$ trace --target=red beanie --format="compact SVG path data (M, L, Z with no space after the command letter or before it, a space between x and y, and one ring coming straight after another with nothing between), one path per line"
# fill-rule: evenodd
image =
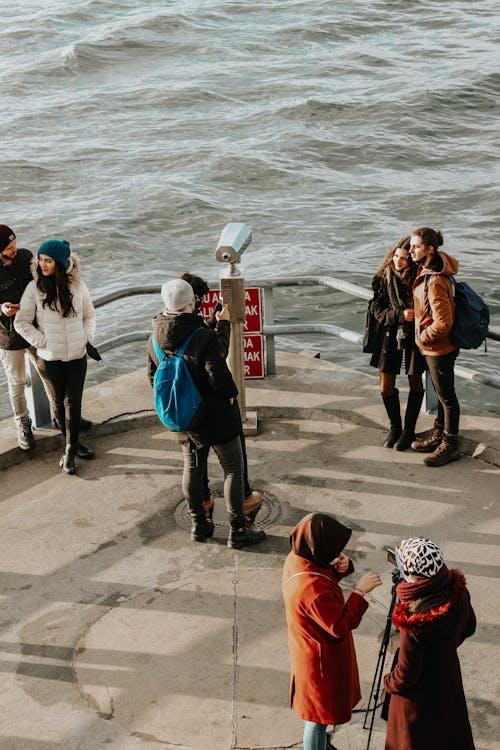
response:
M0 252L2 252L16 237L15 233L6 225L0 223Z

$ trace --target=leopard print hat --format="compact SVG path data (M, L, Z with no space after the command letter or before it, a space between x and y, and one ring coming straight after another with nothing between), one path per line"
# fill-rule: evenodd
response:
M421 538L410 538L408 539L403 539L396 548L397 554L400 561L403 572L405 576L416 576L430 578L438 573L444 563L443 554L440 548L429 539Z

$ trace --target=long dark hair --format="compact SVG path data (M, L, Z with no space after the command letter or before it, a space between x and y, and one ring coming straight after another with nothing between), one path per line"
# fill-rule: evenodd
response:
M58 302L63 319L77 314L73 306L73 295L70 289L68 278L66 270L60 263L55 262L55 273L49 276L44 276L41 272L39 264L36 267L36 275L37 273L36 285L43 295L43 307L47 306L53 310L59 312Z
M389 280L388 279L389 268L391 268L394 254L397 249L402 249L407 251L408 255L408 265L401 273L401 277L405 286L411 286L416 278L417 270L417 266L413 261L409 252L410 246L410 236L405 236L392 245L383 260L377 271L376 275L385 281Z

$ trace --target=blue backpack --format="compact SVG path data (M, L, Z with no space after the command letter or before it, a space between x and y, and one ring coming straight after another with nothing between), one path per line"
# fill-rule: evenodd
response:
M186 362L183 357L186 348L193 336L204 327L200 325L186 340L182 346L172 353L167 353L162 350L153 334L152 341L159 364L153 379L153 394L156 411L162 423L172 431L181 432L194 428L200 421L204 412L204 405L203 400L194 382Z
M465 282L457 282L453 277L449 277L452 283L455 301L455 321L450 332L450 339L457 348L464 349L476 349L482 344L487 335L490 318L489 308L483 299Z

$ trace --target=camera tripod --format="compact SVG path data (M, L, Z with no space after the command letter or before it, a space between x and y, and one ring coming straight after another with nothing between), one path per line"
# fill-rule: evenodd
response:
M397 596L396 591L397 584L402 580L398 570L393 570L392 577L391 599L382 640L379 651L376 668L372 683L369 700L364 719L363 728L367 729L368 716L371 710L372 714L369 726L369 732L366 750L369 750L372 734L376 709L377 709L386 656L390 635L392 623L392 615ZM371 705L373 698L373 706Z

